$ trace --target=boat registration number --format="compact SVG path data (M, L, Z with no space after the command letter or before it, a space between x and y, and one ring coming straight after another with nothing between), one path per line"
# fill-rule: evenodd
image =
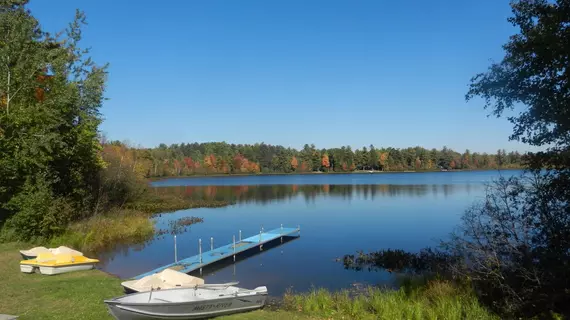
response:
M196 306L193 310L196 311L201 311L208 310L216 308L227 308L231 306L232 304L230 301L229 303L225 303L209 304Z

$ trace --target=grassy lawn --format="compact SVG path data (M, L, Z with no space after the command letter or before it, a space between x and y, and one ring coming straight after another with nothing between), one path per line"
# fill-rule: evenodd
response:
M424 286L401 291L385 291L371 288L368 294L351 299L346 292L330 292L321 290L299 295L286 295L284 308L279 311L263 310L218 318L225 320L250 320L259 319L263 320L328 319L384 319L388 320L407 319L448 319L452 320L473 319L499 319L480 306L477 300L469 290L462 289L444 281L434 281ZM122 295L121 280L98 270L92 270L52 276L46 276L38 274L24 274L19 271L20 256L18 250L31 247L29 244L15 243L0 244L0 291L2 295L0 302L0 313L18 315L22 319L91 319L95 320L111 319L102 300Z
M108 319L106 308L101 300L121 294L122 290L119 279L110 276L98 270L85 271L53 276L46 276L38 274L25 274L20 272L19 267L20 255L18 250L29 248L28 244L9 243L0 245L0 285L3 297L0 301L0 313L18 315L22 319Z
M48 276L37 274L24 274L19 271L19 262L21 258L18 250L32 247L28 244L14 243L0 244L0 291L2 295L0 302L0 314L6 314L19 315L21 320L32 319L40 319L44 320L55 319L61 320L72 319L98 320L111 319L103 302L104 299L115 297L123 294L119 279L98 270L84 271L52 276ZM220 318L228 320L272 319L270 320L310 319L299 315L287 312L258 311Z

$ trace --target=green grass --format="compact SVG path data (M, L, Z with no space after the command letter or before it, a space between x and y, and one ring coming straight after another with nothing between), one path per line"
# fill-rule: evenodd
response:
M480 305L475 296L467 289L461 288L447 281L430 281L425 287L402 289L398 291L374 289L370 288L366 294L350 297L348 291L343 291L332 293L323 289L313 291L309 293L293 295L289 294L285 295L285 310L293 311L311 316L329 319L347 319L426 320L444 319L448 320L461 319L499 319Z
M102 300L123 295L123 290L120 284L122 280L98 270L91 270L51 276L47 276L39 274L24 274L19 271L20 250L29 248L31 244L21 243L5 243L0 245L0 291L2 295L0 302L0 313L16 315L22 320L48 320L52 319L63 320L100 320L113 319L108 313ZM256 319L281 320L311 319L303 315L282 311L261 311L252 312L224 317L219 319L232 320L252 320Z
M149 218L149 214L140 211L123 209L125 210L114 210L104 215L92 217L78 222L72 223L64 234L55 237L50 240L49 245L53 247L64 245L89 253L98 252L113 245L129 243L140 243L151 238L155 232L154 224Z
M24 274L19 271L19 263L21 259L18 250L30 248L29 245L21 243L0 244L0 286L2 294L0 301L0 309L1 313L17 315L22 319L111 319L108 315L102 300L108 298L123 294L119 279L97 270L85 271L53 276L46 276L38 274Z
M473 319L482 320L499 319L481 307L475 297L468 290L444 281L431 281L425 286L409 288L398 291L371 289L365 294L352 298L346 290L332 293L325 290L316 290L309 293L297 295L287 294L284 298L284 307L279 311L263 310L218 318L224 320L258 320L355 319L387 319L391 320L406 319L430 320L434 319ZM32 319L71 319L100 320L111 319L102 300L122 295L121 280L98 270L84 271L52 276L46 276L38 274L24 274L19 271L20 256L18 250L32 246L24 243L0 243L0 287L2 294L0 301L0 313L19 315L21 320Z

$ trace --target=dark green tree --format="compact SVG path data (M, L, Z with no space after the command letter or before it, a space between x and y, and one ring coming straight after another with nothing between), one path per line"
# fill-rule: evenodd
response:
M527 155L529 167L539 176L532 183L504 182L488 198L486 205L469 212L464 218L465 233L457 243L461 253L467 253L476 258L470 273L477 276L475 284L487 295L495 308L510 315L548 317L551 310L569 316L568 293L570 286L570 187L570 73L568 69L570 58L570 0L518 0L511 3L513 16L508 19L518 31L504 46L505 56L500 62L493 63L486 72L479 74L473 78L466 98L483 97L485 107L498 117L502 116L509 110L517 109L517 113L507 117L515 125L510 139L536 146L546 147L545 151ZM504 161L504 153L501 149L498 161ZM503 200L492 203L496 199Z
M499 62L491 64L487 72L476 75L472 80L471 85L466 97L468 101L476 96L484 98L484 107L490 109L492 114L500 117L508 110L513 110L519 103L527 107L519 115L511 115L507 118L513 123L514 129L510 139L520 141L536 146L548 146L547 151L533 154L530 163L534 169L544 168L565 169L570 167L569 159L570 127L570 75L567 68L570 51L569 30L570 4L565 0L550 1L544 0L526 0L512 2L513 16L508 19L519 31L504 45L505 57Z
M368 168L369 166L369 161L370 155L368 150L365 146L364 148L363 146L361 156L361 162L362 160L361 166L363 170Z
M368 166L373 170L378 168L378 161L379 159L377 151L373 145L370 145L369 157L368 162Z
M95 191L103 162L100 157L97 128L101 120L99 112L103 98L106 75L106 66L97 66L87 55L89 51L78 47L81 36L81 26L86 22L83 13L77 12L75 19L61 35L56 37L42 30L38 22L26 8L27 0L0 0L0 203L1 211L0 220L5 222L4 227L14 230L19 238L26 239L36 236L47 236L60 231L72 219L80 218L92 212L93 204L97 201Z

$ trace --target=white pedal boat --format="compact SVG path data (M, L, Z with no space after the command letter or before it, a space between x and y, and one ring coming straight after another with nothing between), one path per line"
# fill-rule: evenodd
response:
M232 286L214 285L203 285L192 288L180 288L157 290L136 293L104 301L107 305L110 313L118 320L178 319L179 320L208 318L228 314L248 311L261 308L265 305L268 289L264 286L250 290Z
M20 269L22 273L35 273L38 267L32 265L28 265L20 264Z
M38 253L37 257L36 257L32 259L26 259L21 261L20 264L20 269L22 273L34 273L39 270L39 264L46 263L47 263L55 259L56 259L54 255L48 250L48 251Z
M169 289L181 287L193 287L197 285L204 285L204 280L200 278L191 276L181 272L170 269L166 269L161 272L146 276L138 280L134 280L126 281L121 283L127 293L148 291L152 290Z

